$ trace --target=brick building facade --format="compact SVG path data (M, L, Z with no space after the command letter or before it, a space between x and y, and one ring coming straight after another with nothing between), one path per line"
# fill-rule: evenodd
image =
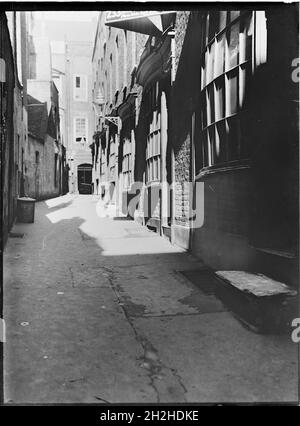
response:
M298 191L298 162L297 133L298 83L291 78L293 60L297 57L298 42L297 9L295 5L280 5L273 7L233 10L206 9L161 13L140 12L100 13L93 57L93 94L97 123L92 146L95 190L105 196L104 183L109 188L107 202L115 203L120 211L133 217L151 229L170 238L173 243L191 250L210 267L216 269L238 269L261 272L294 285L297 279ZM136 38L136 49L129 48L124 41ZM132 49L136 52L136 67L131 61Z
M202 212L204 219L201 228L188 222L175 224L175 242L189 248L208 265L215 269L239 269L261 272L288 283L297 285L298 251L297 245L298 223L297 215L298 183L297 172L298 168L297 125L298 82L291 79L291 64L298 50L297 36L298 30L295 18L297 12L295 4L263 10L208 11L190 12L188 19L184 13L176 17L179 30L176 34L184 32L184 40L179 34L180 56L178 61L172 99L173 126L172 131L175 148L175 175L179 182L191 179L196 195L195 203L199 202L198 190L204 189ZM179 194L182 206L191 197ZM281 28L280 43L278 39L278 28Z

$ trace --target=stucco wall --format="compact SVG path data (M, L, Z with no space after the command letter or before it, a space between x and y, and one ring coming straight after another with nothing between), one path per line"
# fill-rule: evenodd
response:
M55 185L55 173L54 169L55 161L54 162L55 154L55 144L54 139L47 135L44 143L30 136L29 135L25 159L25 165L26 169L25 178L25 192L27 196L37 199L45 199L57 196L60 192L59 181L60 183L60 169L59 164L61 160L61 155L58 153L57 168L57 185ZM39 162L36 164L36 151L39 151Z

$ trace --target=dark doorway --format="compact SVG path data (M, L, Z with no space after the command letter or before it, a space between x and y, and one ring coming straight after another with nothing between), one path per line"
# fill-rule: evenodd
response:
M82 164L77 167L78 178L78 190L80 194L92 194L92 165L88 164Z

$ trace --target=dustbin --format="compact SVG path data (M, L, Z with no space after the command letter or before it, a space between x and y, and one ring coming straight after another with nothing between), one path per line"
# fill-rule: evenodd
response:
M34 221L35 205L35 199L27 197L22 197L17 199L17 218L18 222L27 223L33 223Z

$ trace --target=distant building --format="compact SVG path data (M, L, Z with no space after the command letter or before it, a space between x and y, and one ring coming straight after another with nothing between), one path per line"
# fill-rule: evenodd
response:
M40 12L37 18L37 27L39 32L47 36L51 42L51 56L52 76L59 93L60 140L66 151L67 165L69 170L68 189L71 193L85 192L89 194L92 190L92 158L89 146L92 142L93 126L93 112L91 90L91 58L92 42L95 24L92 19L92 15L83 17L79 13L73 14L74 21L66 20L66 16L58 12L53 16L47 12Z
M94 138L91 148L93 156L93 180L95 193L107 196L109 202L122 209L127 207L127 194L135 179L135 133L138 110L137 103L141 96L142 90L136 83L135 75L137 65L147 38L144 34L109 27L105 25L108 12L101 12L99 16L92 57L93 69L93 84L92 91L95 119Z
M52 63L50 43L49 39L36 23L33 18L31 21L29 36L29 52L27 90L28 92L28 142L26 147L25 158L26 167L25 174L25 194L38 199L42 199L57 196L66 192L67 167L66 162L66 151L61 142L60 125L59 92L52 78Z
M66 131L68 135L67 152L68 162L70 170L69 175L69 191L72 193L92 193L92 156L89 147L92 141L93 129L92 84L91 49L93 44L86 42L67 41L66 46L66 107L67 111L66 122Z
M63 166L62 161L63 155L62 148L57 139L57 127L56 122L57 118L52 110L48 113L47 104L39 101L28 95L28 142L25 153L25 165L26 169L25 180L25 194L30 197L40 200L57 196L62 193L62 182Z

